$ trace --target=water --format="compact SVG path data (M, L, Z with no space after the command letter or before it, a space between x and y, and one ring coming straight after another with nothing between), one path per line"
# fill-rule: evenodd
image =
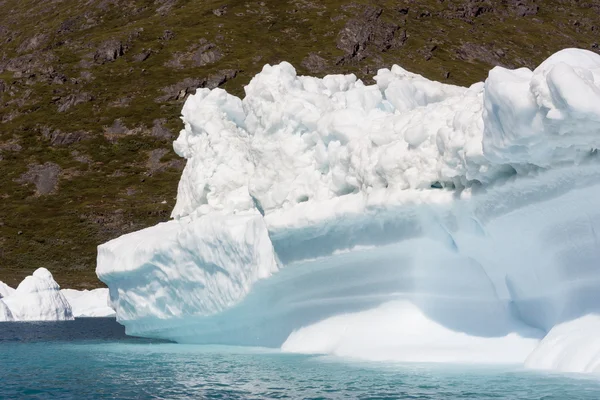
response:
M40 398L67 399L100 399L104 398L133 399L159 398L254 399L280 398L301 399L593 399L600 399L600 379L586 376L552 375L523 370L513 367L448 366L436 365L363 363L321 356L292 355L264 349L180 345L125 336L123 328L112 319L85 319L71 322L49 323L0 323L0 399Z

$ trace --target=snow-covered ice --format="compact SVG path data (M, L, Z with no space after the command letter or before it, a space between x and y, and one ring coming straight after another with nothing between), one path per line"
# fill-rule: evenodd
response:
M67 300L71 306L73 316L76 318L83 317L111 317L115 316L115 312L109 305L109 294L107 288L97 288L99 289L87 290L61 289L61 293Z
M396 66L378 71L375 85L366 85L352 75L333 75L320 78L298 76L290 63L267 66L248 84L243 101L219 89L200 89L186 101L182 111L184 127L173 147L187 161L179 185L173 220L99 245L97 274L109 287L111 304L128 333L192 343L215 343L282 347L285 351L335 354L350 357L412 361L520 363L535 367L592 372L589 359L579 357L600 333L598 323L579 324L600 311L600 250L597 234L600 229L600 157L600 56L587 50L567 49L553 55L535 70L494 68L486 81L465 88L433 82ZM565 367L551 355L563 352L575 356ZM584 328L587 340L572 339Z
M25 278L19 285L13 293L2 299L12 314L14 320L23 321L66 320L72 320L73 318L71 307L63 295L61 294L59 286L54 280L51 273L46 268L39 268L32 275Z
M5 321L52 321L71 320L77 317L110 317L116 314L109 304L109 291L105 288L95 289L90 291L86 290L81 291L69 289L61 289L54 279L51 273L46 268L39 268L32 275L25 278L19 285L16 290L0 282L0 322Z

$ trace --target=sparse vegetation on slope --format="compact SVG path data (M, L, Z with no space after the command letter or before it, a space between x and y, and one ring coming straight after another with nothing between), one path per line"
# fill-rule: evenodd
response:
M432 79L464 85L483 80L491 66L532 67L560 48L579 47L599 52L600 1L534 0L316 1L303 0L227 1L205 0L89 0L0 0L0 280L14 285L38 267L47 267L63 287L86 288L100 286L94 272L97 244L167 219L174 204L176 187L184 162L173 153L171 143L180 128L179 111L186 96L198 87L221 87L242 96L244 85L267 63L292 62L300 74L353 73L368 81L378 68L397 64Z

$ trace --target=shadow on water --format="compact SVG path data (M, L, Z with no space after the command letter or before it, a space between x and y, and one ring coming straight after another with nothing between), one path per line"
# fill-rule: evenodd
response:
M124 327L117 322L115 318L80 318L70 321L46 321L24 322L4 322L0 323L0 343L13 342L37 342L64 341L68 342L88 340L114 340L123 341L123 340L148 343L168 343L168 341L145 339L126 335Z

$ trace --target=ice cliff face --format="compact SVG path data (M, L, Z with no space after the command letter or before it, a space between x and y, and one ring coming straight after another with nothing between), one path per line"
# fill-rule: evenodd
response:
M526 362L529 367L584 371L598 356L561 363L563 353L584 352L585 343L594 343L599 330L576 328L600 311L600 250L596 232L600 231L600 160L596 155L600 142L600 56L584 50L568 49L555 54L535 70L494 68L485 82L464 88L435 83L397 67L379 71L372 86L367 86L353 76L298 77L289 63L266 67L248 84L243 101L220 90L202 89L188 99L182 111L185 127L173 147L188 161L181 179L172 221L99 245L97 274L107 284L118 318L130 334L166 338L182 342L280 346L287 351L327 353L361 358L417 361ZM557 347L553 337L567 337Z

